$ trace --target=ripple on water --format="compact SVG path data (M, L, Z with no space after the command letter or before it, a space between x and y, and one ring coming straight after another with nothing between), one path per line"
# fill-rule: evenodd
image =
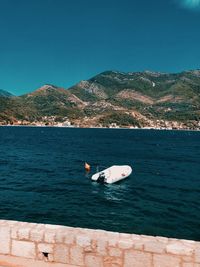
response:
M105 229L115 231L167 236L200 240L200 208L199 204L200 184L199 174L200 170L200 133L195 132L122 130L118 131L105 129L66 129L17 127L13 128L5 127L0 129L1 138L0 143L0 150L4 152L0 156L0 218L5 219L10 219L69 225L73 226ZM90 181L90 175L96 171L96 166L109 166L115 164L130 164L133 168L133 174L121 183L112 185L99 185ZM86 175L84 171L84 161L90 162L93 171Z

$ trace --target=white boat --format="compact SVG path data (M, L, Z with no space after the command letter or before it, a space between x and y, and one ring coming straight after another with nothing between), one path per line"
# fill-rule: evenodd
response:
M94 181L101 183L105 183L110 184L115 183L124 179L131 175L132 171L132 169L130 166L126 165L120 166L114 165L102 171L95 173L97 174L92 175L91 179Z

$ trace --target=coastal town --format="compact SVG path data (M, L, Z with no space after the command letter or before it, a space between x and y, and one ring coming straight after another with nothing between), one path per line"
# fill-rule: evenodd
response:
M154 120L149 120L144 123L146 124L141 126L131 125L126 125L126 126L118 124L119 123L114 122L106 124L103 124L96 122L96 118L91 118L85 117L82 119L71 120L67 117L62 118L62 120L57 120L59 119L55 116L45 116L38 120L33 121L23 120L15 120L11 121L1 120L0 122L0 126L20 126L51 127L55 127L78 128L112 128L141 129L146 129L169 130L195 130L200 131L200 121L181 122L175 121L158 120L152 121Z

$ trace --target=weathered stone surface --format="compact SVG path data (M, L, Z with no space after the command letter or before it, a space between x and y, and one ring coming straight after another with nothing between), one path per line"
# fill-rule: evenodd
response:
M154 265L152 266L157 267L181 267L181 259L178 257L173 256L169 255L153 255L153 261Z
M86 255L85 260L85 266L88 267L103 267L103 263L102 258L97 256L91 255Z
M118 242L119 242L119 238L117 237L112 237L114 238L109 238L108 241L108 245L110 246L114 246L112 247L117 246Z
M70 250L70 263L76 265L80 266L84 266L84 256L83 249L79 247L71 247Z
M134 241L138 241L142 240L141 236L139 235L132 234L131 237L132 240Z
M107 247L108 245L107 238L99 238L97 241L97 254L98 254L102 256L106 256L107 254Z
M104 239L108 241L108 237L106 231L100 230L95 230L94 232L93 230L93 235L94 239L98 240L99 239Z
M58 225L44 224L46 225L44 225L46 229L55 230L61 229L65 227L64 226Z
M35 228L37 229L32 229L30 232L30 239L31 241L42 242L44 237L44 230L40 229L39 229Z
M49 254L48 257L49 258L45 261L53 262L54 260L53 254Z
M0 254L10 254L21 258L34 259L40 259L44 264L44 261L51 262L52 266L56 263L60 266L63 265L77 267L75 266L92 267L200 267L200 242L185 240L181 240L169 238L123 234L98 230L94 230L51 225L33 224L21 222L0 221Z
M5 254L9 254L10 250L10 244L11 240L10 236L11 234L10 227L5 226L1 226L0 229L0 253Z
M166 245L161 242L155 241L149 241L151 242L146 242L144 245L144 250L148 252L157 253L164 253L166 246Z
M75 238L75 234L72 232L68 232L70 233L66 233L64 237L64 242L65 244L69 244L69 245L74 243Z
M200 246L197 246L195 250L195 263L200 263Z
M166 246L166 249L167 253L175 254L176 255L180 255L191 256L193 254L194 250L194 249L181 243L182 242L175 242L177 243L173 243Z
M152 257L150 253L145 253L138 251L126 251L125 254L124 267L152 267L151 265ZM169 267L177 267L172 265L172 266ZM161 266L159 267L163 267L165 266Z
M121 233L119 235L121 240L122 239L131 239L132 235L131 234Z
M180 242L183 244L187 246L192 246L190 247L194 248L195 244L198 244L198 242L191 240L182 240L181 238Z
M145 242L152 242L150 241L154 242L155 241L155 237L151 236L141 235L141 239Z
M156 240L163 243L167 244L169 241L169 239L165 237L160 237L156 236Z
M114 239L112 238L116 239L119 239L120 235L119 233L115 232L107 232L107 238L110 239Z
M128 249L132 248L134 243L132 239L121 239L123 240L119 240L118 244L119 248L124 249Z
M143 251L144 246L144 242L141 240L142 241L138 241L134 242L133 240L133 248L136 250Z
M123 266L123 262L122 258L111 257L107 256L108 257L104 257L104 259L103 266L106 267L119 267Z
M3 225L12 226L12 228L15 224L15 226L18 225L19 221L9 220L0 220L0 224Z
M60 244L55 246L54 255L54 259L56 262L63 263L69 263L69 249L66 245L62 245Z
M19 228L15 226L13 228L12 226L11 233L11 238L16 239L18 238L18 232Z
M39 243L37 247L37 251L38 251L37 257L39 260L48 261L50 262L54 260L53 253L53 244Z
M53 252L53 245L52 244L40 243L38 245L38 251L44 253L48 253L52 254Z
M23 241L13 240L12 243L11 255L15 256L28 258L33 259L37 256L36 255L35 244L33 242Z
M91 238L85 235L78 235L76 238L76 242L79 246L84 247L90 246L91 244L91 240L92 242Z
M45 242L50 243L55 243L56 236L56 232L54 231L45 231L45 235L44 238Z
M182 267L194 267L194 263L184 263L183 262Z
M20 228L18 231L18 238L21 240L25 240L23 239L28 240L29 239L30 229L29 227L25 228Z
M64 242L66 231L61 231L63 230L59 231L56 233L56 235L55 242L58 243L64 243Z
M115 257L121 257L122 255L122 250L118 248L114 248L113 246L113 248L109 248L109 255Z
M93 253L97 252L96 251L97 246L96 241L97 240L91 240L91 242L89 246L86 246L82 249L84 249L84 252L89 253L87 252Z
M191 256L182 256L183 263L184 262L189 263L194 262L194 258L193 255Z

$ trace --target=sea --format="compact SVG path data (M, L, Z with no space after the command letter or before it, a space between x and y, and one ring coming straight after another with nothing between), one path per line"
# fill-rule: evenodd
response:
M200 132L190 131L156 130L110 129L90 129L43 127L0 127L0 219L14 220L99 229L128 233L162 236L186 239L200 240ZM99 184L91 181L91 175L95 173L97 168L104 169L113 165L130 165L133 170L132 175L119 183L108 185ZM85 161L91 165L91 173L86 173L84 167Z

